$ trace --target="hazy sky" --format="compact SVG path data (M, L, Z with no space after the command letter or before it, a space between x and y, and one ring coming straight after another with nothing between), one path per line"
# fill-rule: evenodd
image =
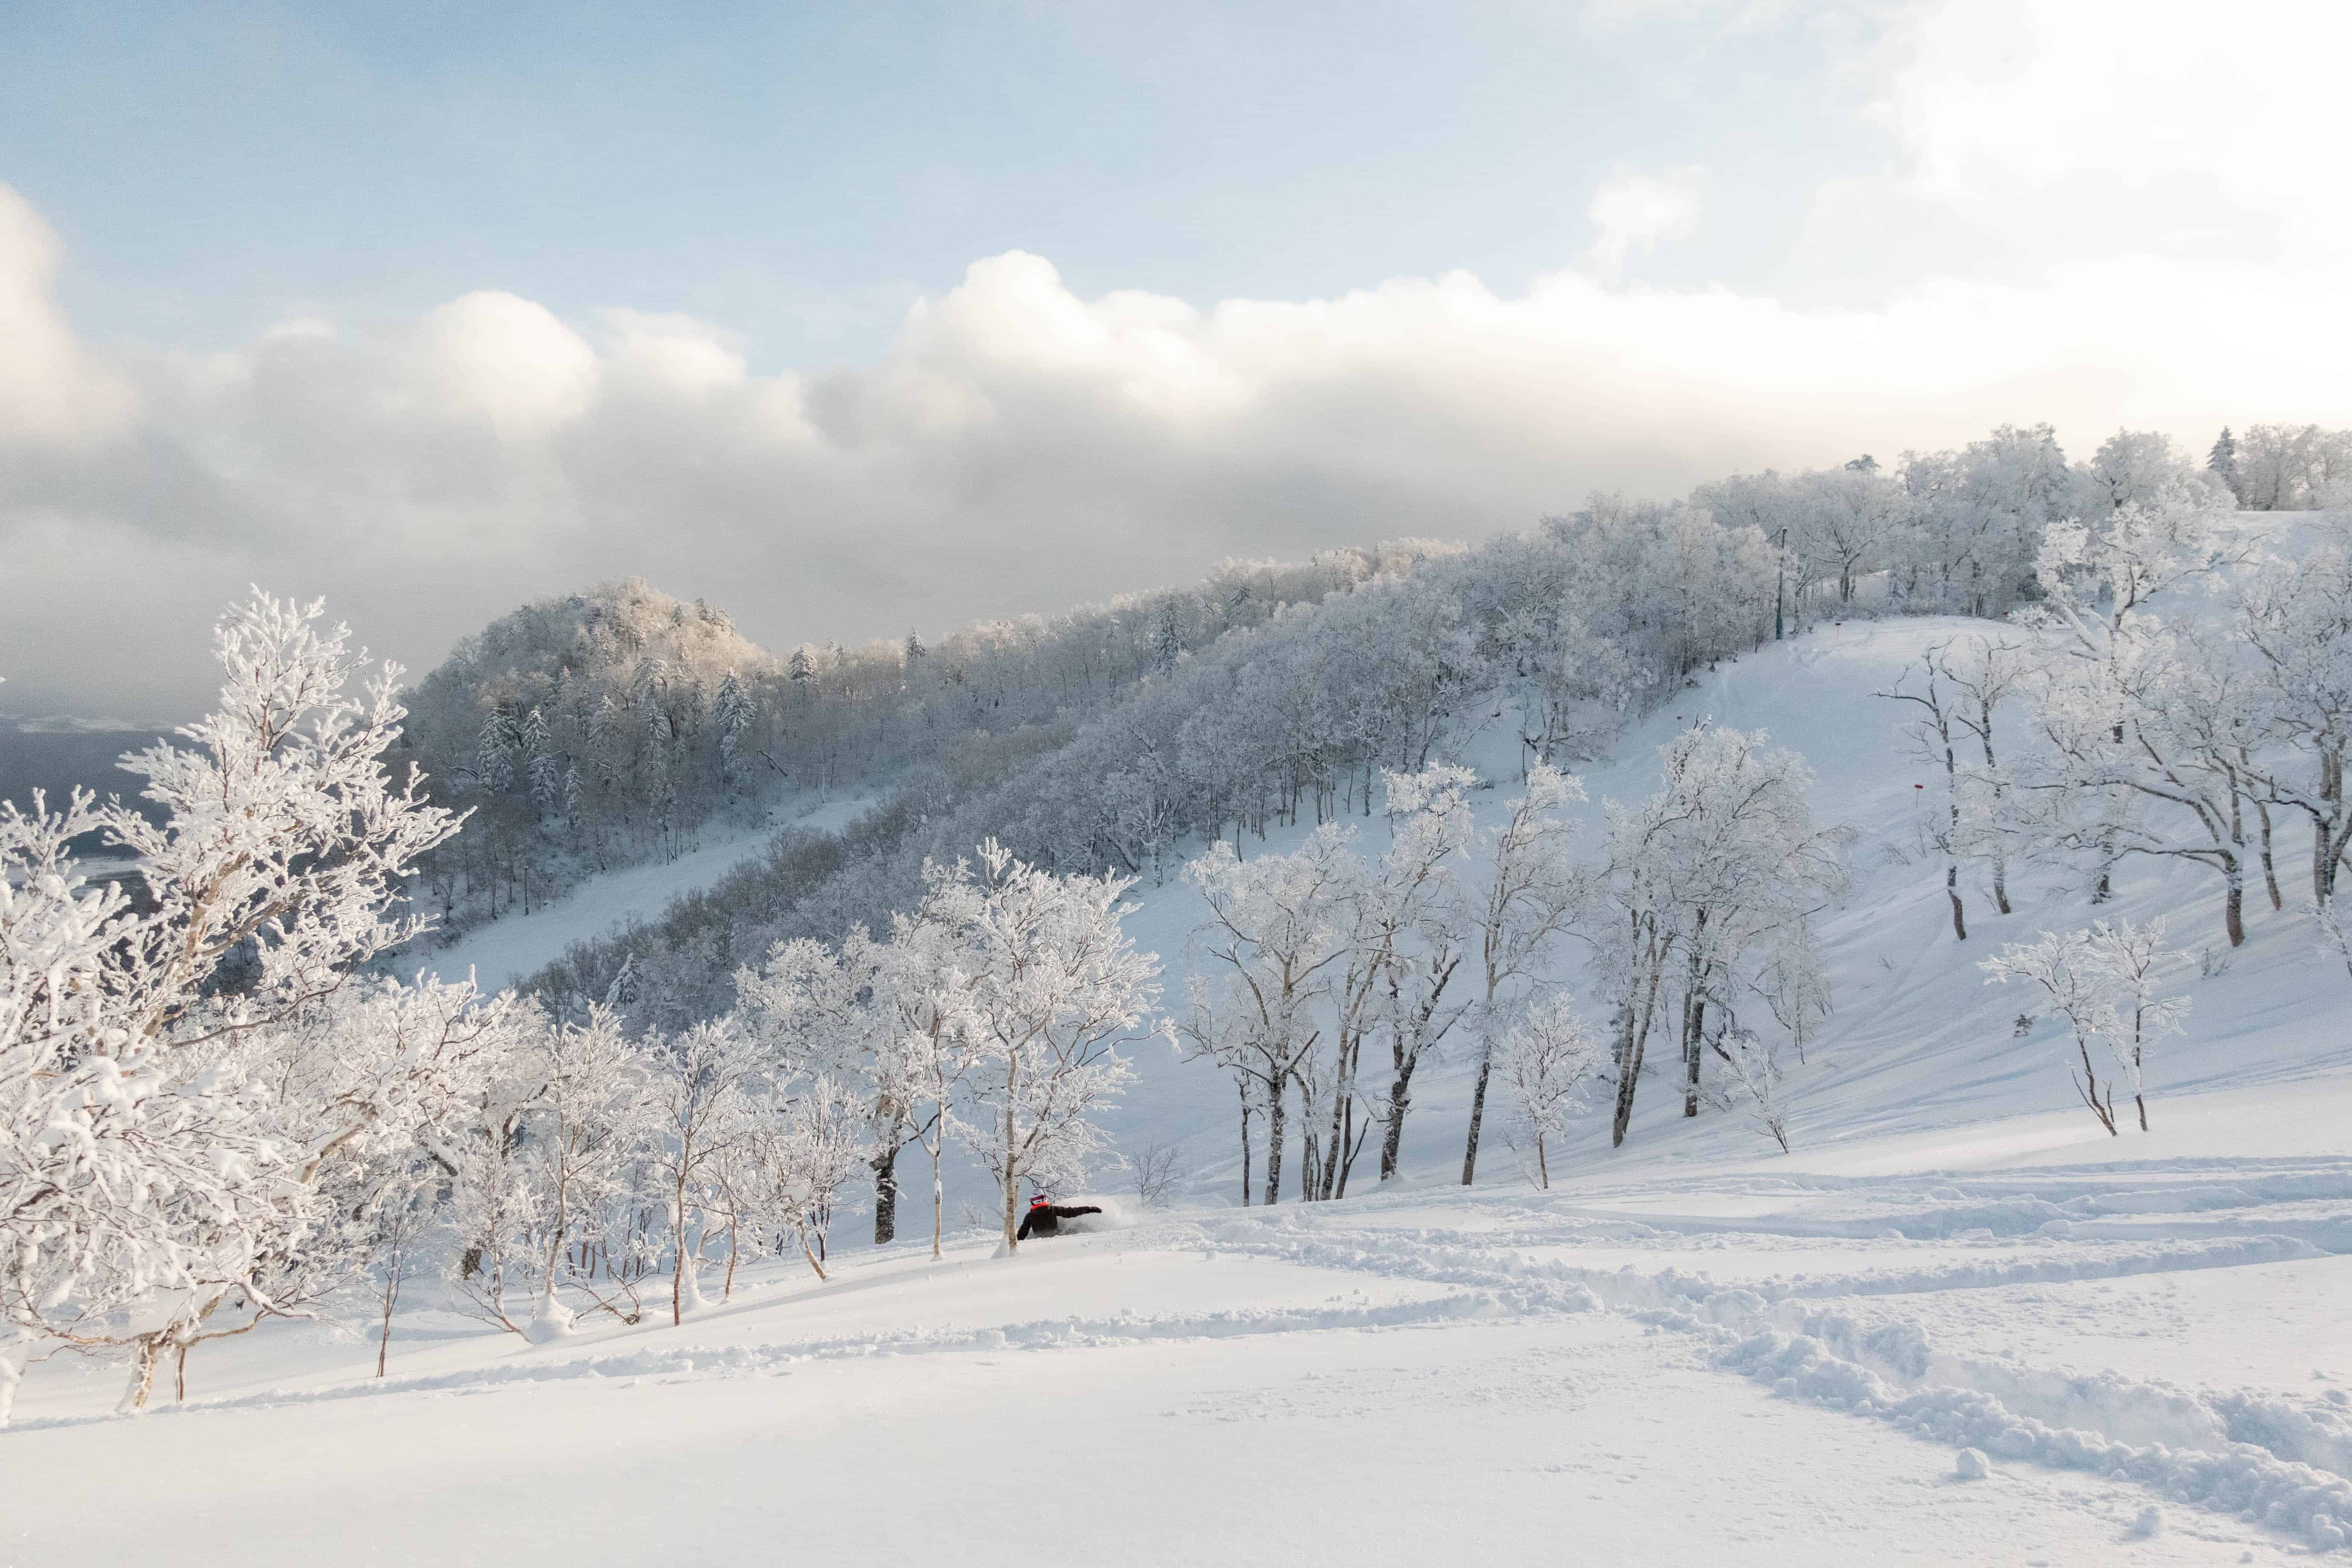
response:
M1574 506L1595 487L1668 493L1720 472L1956 443L2001 421L2051 420L2078 454L2123 422L2205 444L2223 420L2352 422L2352 205L2343 196L2339 66L2352 50L2352 8L2332 0L2209 5L2093 0L1181 7L1041 2L1024 5L678 6L16 7L0 15L0 708L168 717L203 696L205 626L246 581L329 599L370 643L424 668L457 635L520 601L627 573L727 605L763 642L904 634L1190 577L1223 553L1276 554L1397 533L1479 535Z

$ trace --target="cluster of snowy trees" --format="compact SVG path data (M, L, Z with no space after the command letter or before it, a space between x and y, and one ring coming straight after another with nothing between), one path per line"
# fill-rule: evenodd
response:
M1937 646L1885 695L1916 713L1906 731L1933 781L1922 832L1939 860L1957 937L1967 939L1963 869L1981 867L1997 910L2008 913L2010 868L2028 857L2073 868L2103 902L2116 866L2137 858L2202 867L2215 876L2227 942L2242 944L2250 887L2276 911L2287 907L2281 837L2292 823L2308 829L2310 908L2325 921L2352 839L2352 810L2343 798L2343 756L2352 721L2352 532L2324 523L2311 550L2290 562L2235 540L2207 490L2172 484L2149 496L2053 526L2039 559L2043 597L2004 629Z
M807 643L780 659L741 637L723 610L675 599L635 579L522 607L467 639L415 691L408 742L436 804L471 811L472 830L425 858L427 889L446 922L459 923L542 902L584 874L687 850L713 819L750 825L780 792L829 795L874 777L946 768L941 784L954 784L952 753L1011 751L1022 758L1067 739L1069 726L1228 630L1253 626L1452 547L1410 541L1371 549L1328 552L1303 564L1228 561L1195 587L1130 596L1063 616L979 624L929 646L915 634L856 648Z
M1230 1073L1238 1094L1244 1201L1278 1202L1295 1123L1305 1197L1342 1198L1362 1145L1381 1129L1380 1180L1395 1175L1415 1072L1454 1045L1475 1069L1461 1180L1474 1181L1490 1089L1500 1076L1508 1143L1548 1184L1549 1146L1597 1080L1611 1085L1612 1142L1624 1142L1654 1038L1671 1040L1685 1116L1742 1098L1785 1149L1780 1051L1802 1041L1828 1005L1812 921L1845 889L1844 832L1813 823L1803 761L1754 735L1703 723L1661 748L1662 785L1641 803L1606 802L1599 858L1583 859L1561 807L1584 796L1577 778L1538 762L1498 825L1479 830L1468 803L1474 775L1451 764L1383 776L1388 847L1375 858L1357 850L1353 826L1326 822L1297 850L1244 858L1234 843L1220 841L1185 868L1209 912L1196 935L1181 1037ZM1612 1025L1605 1039L1583 1021L1552 976L1570 938L1581 942ZM1251 1186L1259 1123L1265 1146L1262 1184ZM1722 1088L1708 1085L1708 1061L1721 1062Z
M1184 615L1173 638L1136 602L1102 680L1036 679L1024 689L1061 706L922 710L976 729L901 727L925 759L898 773L889 799L841 840L791 836L763 862L682 905L672 919L580 946L533 984L559 1006L603 994L625 962L634 966L636 1009L671 1024L725 1007L732 972L785 936L835 939L856 922L877 924L917 896L920 867L994 835L1027 859L1062 870L1112 871L1164 879L1192 845L1376 809L1380 769L1417 773L1481 726L1512 724L1529 761L1570 762L1604 748L1626 717L1678 688L1693 671L1828 614L1909 608L1995 615L2041 598L2038 561L2052 523L2171 480L2217 489L2218 482L2154 436L2118 434L2086 465L2070 465L2046 427L2006 427L1958 451L1907 455L1894 476L1863 461L1821 474L1732 478L1663 504L1596 495L1583 511L1457 552L1411 545L1353 557L1355 576L1318 563L1320 589L1250 590L1255 618ZM997 712L1018 713L1019 729L996 728ZM1083 690L1101 695L1098 707L1066 700Z
M2251 426L2242 438L2224 427L2207 458L2209 470L2230 489L2239 506L2258 510L2316 510L2341 507L2352 502L2352 431L2326 430L2315 425L2273 424Z
M792 943L741 976L737 1007L675 1032L632 1031L605 1005L558 1022L525 995L370 974L368 965L429 929L426 916L401 910L423 856L457 833L463 820L387 771L403 717L395 666L373 670L320 610L258 596L221 622L216 647L226 674L221 710L124 763L145 779L152 816L79 794L61 810L0 805L0 1421L28 1359L64 1352L128 1357L127 1409L143 1405L168 1362L183 1390L190 1351L362 1287L377 1291L386 1336L404 1279L430 1266L485 1320L531 1337L563 1332L579 1310L637 1317L648 1280L666 1279L674 1319L698 1301L700 1265L793 1247L822 1273L825 1231L848 1184L889 1167L908 1139L962 1141L1001 1184L1008 1248L1021 1188L1075 1178L1104 1143L1093 1114L1126 1080L1118 1047L1148 1034L1156 967L1121 934L1125 879L1055 876L986 845L979 867L929 868L924 901L878 942L857 931L837 949ZM137 855L147 897L85 879L73 846L92 834Z

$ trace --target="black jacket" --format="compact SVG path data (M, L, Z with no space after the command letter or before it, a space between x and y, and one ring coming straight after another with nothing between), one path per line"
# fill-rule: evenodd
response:
M1016 1241L1028 1239L1034 1234L1042 1237L1050 1237L1058 1234L1060 1220L1102 1212L1094 1205L1070 1206L1039 1205L1031 1206L1016 1232Z

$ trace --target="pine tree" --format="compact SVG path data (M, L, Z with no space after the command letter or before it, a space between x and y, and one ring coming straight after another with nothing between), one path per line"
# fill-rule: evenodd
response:
M519 741L513 721L506 714L494 709L485 719L477 740L477 772L484 788L499 795L510 791L515 784L514 757Z
M527 760L528 783L534 805L542 814L553 812L561 803L565 760L555 752L549 726L541 708L531 707L520 729L520 749Z
M1182 651L1178 606L1174 598L1171 597L1162 603L1155 626L1152 643L1152 668L1163 676L1174 671Z
M2237 442L2231 429L2225 426L2213 444L2209 454L2207 468L2219 478L2242 503L2243 498L2237 458Z
M742 740L756 718L756 707L731 669L722 679L714 699L713 716L718 728L722 771L730 787L740 781Z

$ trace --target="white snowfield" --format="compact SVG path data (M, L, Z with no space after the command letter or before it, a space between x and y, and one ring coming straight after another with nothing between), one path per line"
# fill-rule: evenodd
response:
M1816 770L1816 818L1853 826L1853 894L1822 922L1837 1011L1786 1082L1793 1153L1784 1156L1736 1109L1688 1120L1664 1076L1648 1083L1623 1150L1591 1111L1537 1193L1490 1139L1474 1188L1458 1186L1467 1085L1458 1058L1416 1080L1402 1179L1382 1189L1368 1153L1342 1203L1240 1209L1232 1085L1155 1043L1116 1125L1123 1147L1174 1143L1184 1179L1170 1212L1104 1193L1105 1221L993 1261L990 1238L853 1247L861 1215L839 1220L830 1282L779 1262L740 1270L731 1298L671 1326L665 1282L635 1326L604 1318L550 1345L481 1331L422 1288L393 1325L390 1376L377 1382L372 1326L278 1325L196 1352L185 1403L114 1418L121 1370L56 1358L33 1369L0 1446L0 1565L718 1562L1037 1563L2147 1564L2284 1563L2352 1543L2352 976L2315 952L2304 830L2281 829L2282 911L2251 896L2245 948L2223 947L2219 879L2193 867L2126 866L2106 915L2173 917L2173 942L2214 952L2177 977L2194 1007L2148 1067L2150 1131L2108 1137L2074 1097L2060 1029L1975 968L2003 943L2087 924L2094 911L2054 871L2014 871L2011 916L1969 888L1969 941L1955 942L1936 860L1919 853L1898 705L1874 699L1931 642L1999 629L1948 619L1827 626L1713 671L1583 773L1594 804L1653 788L1658 743L1698 719L1769 731ZM1130 928L1179 978L1196 898L1176 881L1141 890ZM1488 822L1516 793L1507 718L1473 745ZM901 1229L928 1232L925 1181L908 1181ZM947 1213L984 1203L979 1184L950 1167ZM1582 985L1573 946L1558 977Z
M1821 1154L1524 1187L1419 1187L1316 1207L1184 1212L1030 1246L1009 1263L962 1239L938 1264L916 1243L845 1256L830 1284L776 1264L739 1274L735 1297L673 1327L661 1316L533 1348L426 1309L395 1321L391 1377L373 1379L371 1346L305 1330L205 1348L190 1403L128 1421L106 1415L118 1375L47 1366L0 1442L0 1563L488 1563L535 1552L594 1563L740 1552L872 1563L911 1552L961 1563L1486 1562L1500 1551L1594 1563L2265 1563L2341 1543L2352 1507L2352 1260L2333 1252L2352 1226L2352 1159L2328 1152L2352 1095L2329 1083L2269 1131L2285 1093L2223 1093L2168 1101L2172 1132L2068 1147L2054 1116L1941 1137L1874 1138ZM1958 1479L1964 1448L1987 1458L1986 1479ZM2056 1147L2020 1162L2011 1147L2041 1134Z

